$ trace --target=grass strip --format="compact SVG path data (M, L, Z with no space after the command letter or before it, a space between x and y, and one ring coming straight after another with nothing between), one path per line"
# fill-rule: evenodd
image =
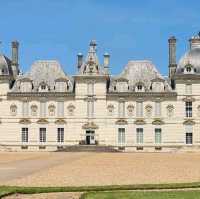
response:
M97 186L91 186L71 187L30 187L10 186L0 186L0 197L6 196L7 195L16 193L27 194L45 193L58 192L89 192L94 191L92 192L107 191L113 191L138 190L153 190L158 189L156 190L169 189L177 189L196 188L200 188L200 182L194 182L192 183L178 183L158 184L146 184L126 185L117 185Z

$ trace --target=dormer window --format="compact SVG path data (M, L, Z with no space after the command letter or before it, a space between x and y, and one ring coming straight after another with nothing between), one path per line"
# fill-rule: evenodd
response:
M138 84L140 85L137 85L137 90L140 91L142 90L142 85Z
M46 85L41 85L41 90L46 90Z
M186 67L186 71L190 73L191 71L191 67Z
M45 83L41 83L39 87L39 91L43 92L47 92L48 90L48 85Z
M145 87L144 87L143 83L140 83L140 82L136 84L135 89L136 92L144 92L145 91Z
M191 64L187 64L185 67L184 73L186 74L190 74L195 72L195 70Z

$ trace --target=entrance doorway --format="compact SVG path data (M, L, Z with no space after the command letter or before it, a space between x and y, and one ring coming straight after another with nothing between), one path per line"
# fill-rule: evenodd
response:
M86 130L86 145L94 145L95 143L95 131L93 130Z

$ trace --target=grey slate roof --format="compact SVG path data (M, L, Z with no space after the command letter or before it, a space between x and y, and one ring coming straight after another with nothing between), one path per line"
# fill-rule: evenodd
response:
M137 61L129 61L127 65L124 68L124 69L121 74L117 75L112 78L112 82L115 81L117 81L119 79L127 79L130 87L134 87L136 84L140 82L148 89L150 88L153 79L159 79L164 82L167 87L170 88L169 84L168 83L163 76L159 73L154 65L151 61L147 60L139 60Z
M12 64L11 60L4 55L0 54L0 75L11 75L13 74L11 66L11 62Z
M31 70L27 73L23 75L18 76L18 77L15 84L13 88L13 91L17 91L18 89L17 82L22 81L32 81L35 92L37 90L41 83L43 83L47 84L50 89L50 90L54 90L55 82L57 80L63 79L64 80L68 80L70 81L72 87L72 79L64 73L58 61L54 60L40 60L42 61L38 61L34 62L32 66L31 65Z
M183 55L180 60L178 64L177 71L176 69L176 74L180 74L183 73L182 70L186 65L191 64L196 70L196 74L200 74L200 48L194 48L190 50Z

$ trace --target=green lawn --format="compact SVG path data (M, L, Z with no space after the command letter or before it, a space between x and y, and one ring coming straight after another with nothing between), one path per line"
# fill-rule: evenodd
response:
M88 186L78 187L30 187L0 186L0 198L5 195L17 193L26 194L46 193L57 192L85 192L82 198L83 199L133 199L171 199L200 199L200 191L176 192L176 189L193 188L200 188L200 182L196 182L192 183L183 183L161 184L150 184L122 185L100 186L92 186L86 187ZM156 190L169 189L174 189L174 192L152 192L155 188ZM131 192L131 191L142 190L150 190L151 192Z
M114 191L116 192L92 192L84 194L81 198L82 199L200 199L200 191L182 191L164 192L140 192L122 191L118 192Z

